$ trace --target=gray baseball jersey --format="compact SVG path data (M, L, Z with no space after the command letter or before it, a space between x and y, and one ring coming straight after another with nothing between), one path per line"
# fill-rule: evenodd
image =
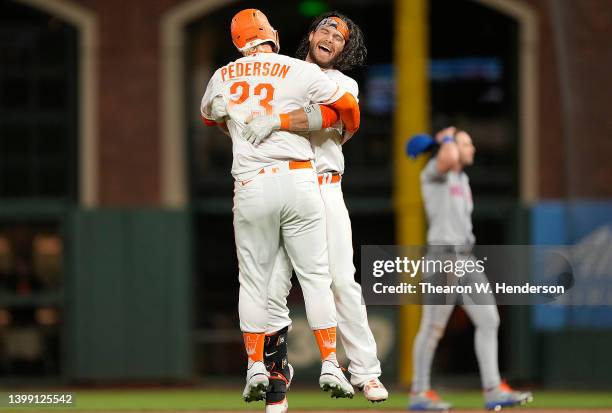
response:
M429 225L427 239L429 245L474 245L475 239L472 229L472 223L471 216L473 208L473 203L468 176L463 172L449 171L441 175L436 166L436 159L432 158L421 173L421 188Z

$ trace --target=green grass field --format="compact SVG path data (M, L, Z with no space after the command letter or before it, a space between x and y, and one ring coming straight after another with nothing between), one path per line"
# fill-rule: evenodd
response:
M69 408L46 408L45 411L88 411L95 410L118 411L136 410L161 411L188 410L256 410L263 411L263 403L245 403L241 400L239 388L235 391L223 390L193 390L151 389L153 390L75 391L76 406ZM390 399L386 403L373 404L366 402L360 393L352 400L342 400L330 399L326 392L293 390L289 394L290 410L369 410L403 410L407 403L407 395L400 391L392 392ZM612 393L594 392L580 392L536 391L534 395L534 402L529 406L533 408L556 409L612 409ZM479 392L441 392L441 395L459 409L482 409L482 399ZM0 411L40 411L43 409L17 408L0 408Z

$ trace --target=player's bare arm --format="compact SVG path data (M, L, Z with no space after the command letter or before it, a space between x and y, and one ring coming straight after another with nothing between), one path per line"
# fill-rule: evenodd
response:
M357 101L353 95L347 92L336 102L326 105L311 104L302 109L298 109L286 114L279 115L279 129L283 130L300 131L312 131L324 129L330 127L340 120L346 125L346 129L354 134L359 127L360 121L360 116L359 107Z
M475 151L475 147L469 134L465 131L457 129L453 127L449 127L439 132L436 136L436 140L440 143L441 147L436 160L436 167L441 174L448 172L450 170L459 171L473 163Z
M275 130L281 130L297 132L303 132L320 130L330 127L337 122L340 118L337 112L332 108L326 105L311 104L301 109L297 109L291 112L285 113L278 115L264 115L246 120L247 125L243 132L243 138L255 145L259 144Z
M280 115L280 130L297 131L314 131L324 129L330 127L340 119L338 112L331 107L326 105L311 104L301 109L295 110L289 113Z
M358 130L360 123L360 112L358 102L352 94L345 92L339 99L332 103L325 105L310 105L305 108L295 110L291 112L278 115L271 115L261 116L253 119L248 122L248 126L243 130L243 138L255 145L257 145L275 130L306 131L320 130L330 127L340 119L343 123L346 130L352 135Z
M457 168L459 165L459 150L454 137L457 131L457 128L451 126L439 131L436 135L436 140L441 146L436 159L436 166L439 173L444 174L453 169Z

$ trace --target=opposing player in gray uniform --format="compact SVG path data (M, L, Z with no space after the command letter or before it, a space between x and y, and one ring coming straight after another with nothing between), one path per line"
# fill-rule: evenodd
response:
M421 173L421 188L429 226L427 236L429 259L433 256L446 257L450 254L457 259L474 259L470 252L475 242L471 218L473 204L468 175L462 170L473 163L475 150L470 134L450 126L436 134L436 140L440 146L437 155L431 158ZM463 298L463 307L475 326L475 350L479 366L486 408L497 410L506 407L524 403L532 399L531 393L515 391L501 380L498 365L498 337L499 316L493 295L487 295L485 304L466 305L470 297L453 297L457 299ZM453 298L445 296L441 304L425 298L420 326L413 348L413 379L409 408L416 411L446 411L452 406L441 400L431 388L430 375L434 353L456 303ZM486 275L481 272L468 275L473 279L461 279L466 283L486 281ZM426 274L424 282L430 277L445 276L440 274ZM458 280L453 275L450 279Z

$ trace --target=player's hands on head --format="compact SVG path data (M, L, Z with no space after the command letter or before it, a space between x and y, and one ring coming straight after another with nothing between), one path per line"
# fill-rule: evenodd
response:
M252 144L256 146L258 145L275 130L280 129L281 123L279 115L264 115L253 118L250 117L245 121L246 125L242 132L242 137Z
M442 143L442 140L447 136L453 138L456 132L457 132L457 128L453 126L449 126L441 130L437 133L436 132L435 138L437 143Z
M225 121L228 114L226 104L222 96L218 96L213 99L211 106L211 114L214 120L218 123L226 122Z

